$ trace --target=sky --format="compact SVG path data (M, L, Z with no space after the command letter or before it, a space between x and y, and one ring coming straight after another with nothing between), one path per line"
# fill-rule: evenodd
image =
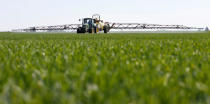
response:
M85 17L91 17L94 13L100 14L103 20L107 22L134 23L140 23L163 24L170 24L191 26L198 27L206 27L206 26L210 27L210 0L0 0L0 31L9 31L13 29L18 29L35 26L61 25L65 24L80 23L78 20Z

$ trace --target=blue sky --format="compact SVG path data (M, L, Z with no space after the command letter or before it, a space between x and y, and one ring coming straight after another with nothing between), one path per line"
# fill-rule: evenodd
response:
M127 23L131 22L146 23L169 24L177 24L190 26L203 27L207 26L210 27L210 0L88 0L29 0L0 0L0 31L7 31L12 29L29 27L32 26L55 25L68 24L75 23L79 23L79 19L83 17L90 17L96 13L101 14L102 18L106 21L111 22L120 22Z

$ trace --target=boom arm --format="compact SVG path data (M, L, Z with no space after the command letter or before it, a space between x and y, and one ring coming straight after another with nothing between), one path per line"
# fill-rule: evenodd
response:
M188 30L192 29L195 30L203 30L204 28L189 27L181 25L167 25L151 24L134 23L108 23L113 25L109 28L112 30L133 30L131 29L140 30L149 29L153 30L160 29L172 29L177 30L175 29ZM79 27L81 27L81 24L67 24L69 25L65 25L49 26L42 26L32 27L24 29L20 29L14 30L12 31L27 32L44 31L50 30L48 31L58 30L62 31L63 30L75 30Z

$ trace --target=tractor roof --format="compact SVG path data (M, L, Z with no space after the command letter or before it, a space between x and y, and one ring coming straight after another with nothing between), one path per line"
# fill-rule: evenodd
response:
M93 19L91 18L82 18L85 19Z

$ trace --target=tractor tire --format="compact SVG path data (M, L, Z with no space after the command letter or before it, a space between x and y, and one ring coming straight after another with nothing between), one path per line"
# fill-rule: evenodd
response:
M78 28L77 29L77 33L82 33L82 28L80 27Z
M88 33L92 33L92 29L88 29Z
M94 29L94 32L96 35L97 31L96 26Z
M108 31L107 27L104 27L104 33L106 34Z
M81 27L80 26L77 30L77 33L85 33L85 29Z
M85 28L81 28L81 33L86 33L86 32Z

